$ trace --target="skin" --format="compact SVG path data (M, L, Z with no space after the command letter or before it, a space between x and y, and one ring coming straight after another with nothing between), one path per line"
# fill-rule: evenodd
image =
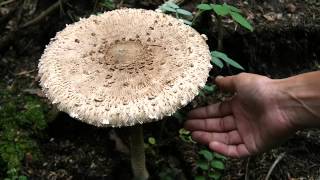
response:
M196 141L203 144L208 145L210 149L227 156L240 158L260 153L270 149L284 141L298 130L311 127L320 127L320 72L312 72L284 79L271 79L267 77L254 74L244 73L235 76L219 77L215 80L220 89L227 92L234 93L233 97L226 101L193 110L188 114L188 119L185 123L185 128L192 132L192 138Z

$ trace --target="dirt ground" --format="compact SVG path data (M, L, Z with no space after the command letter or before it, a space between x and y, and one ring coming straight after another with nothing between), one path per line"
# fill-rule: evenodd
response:
M316 0L270 0L264 1L253 0L249 1L227 1L240 7L256 28L253 33L248 32L236 27L231 22L225 26L224 50L227 54L237 60L249 72L261 74L274 78L281 78L300 73L319 69L320 55L320 3ZM0 2L0 77L6 87L14 84L19 90L19 94L29 94L40 97L45 101L38 85L37 70L38 61L46 45L55 34L69 24L75 21L80 17L86 17L90 14L105 10L97 1L71 1L60 4L53 0L28 0L16 1L6 0ZM46 136L38 140L43 158L39 162L25 163L23 173L31 179L128 179L132 177L127 149L124 141L124 146L120 147L115 144L122 142L121 137L125 137L125 131L115 130L111 128L97 128L80 122L71 118L67 114L59 113L57 117L48 120L48 127L45 132ZM265 179L273 164L278 161L271 174L270 179L287 179L291 180L302 179L316 180L320 178L320 130L308 130L297 133L281 146L268 152L253 157L242 159L228 159L221 179L250 179L254 180ZM153 136L157 139L157 146L147 150L147 163L152 179L164 179L159 175L171 168L174 179L193 179L196 169L197 152L203 146L187 143L180 140L178 131L183 123L175 118L169 117L162 121L145 125L145 138ZM208 36L208 43L211 49L216 49L216 29L209 15L203 15L195 27L199 32L204 33ZM140 1L129 0L116 2L117 7L128 7L154 9L161 4L160 0L154 1L146 0ZM197 98L188 106L211 103L222 95L218 93L213 97ZM220 74L225 75L240 72L232 69L215 69L211 70L213 76ZM200 1L192 0L183 2L181 6L191 11L195 11L195 6Z

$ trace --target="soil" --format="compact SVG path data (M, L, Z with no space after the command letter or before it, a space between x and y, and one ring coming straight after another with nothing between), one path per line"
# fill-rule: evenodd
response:
M301 73L320 69L320 3L316 0L278 0L258 1L227 1L241 8L254 24L255 29L253 33L245 31L231 23L227 24L225 28L224 49L227 54L239 62L249 72L261 74L274 78L282 78ZM25 163L23 173L31 179L131 179L131 174L125 130L106 128L97 128L80 122L71 118L66 114L60 112L57 116L49 117L48 127L45 132L46 138L39 139L39 143L43 157L40 161ZM92 1L63 2L63 6L46 15L39 21L32 23L32 20L40 15L56 1L50 0L39 1L35 0L13 1L6 0L0 2L0 77L7 86L15 86L19 89L21 94L30 94L43 98L37 82L37 63L46 45L56 32L62 30L66 24L74 22L80 17L84 17L105 9ZM320 179L320 130L307 130L299 132L279 147L268 152L252 157L244 159L227 159L222 179L265 179L273 163L279 158L279 162L271 173L270 179ZM196 168L197 152L202 146L195 144L183 142L179 137L178 131L182 126L183 122L171 117L162 121L145 125L145 137L155 137L157 141L156 145L147 148L147 163L152 179L165 179L166 174L174 179L192 179L197 172ZM208 14L204 14L199 19L195 27L198 31L207 35L210 48L215 50L216 34L216 29ZM153 9L157 7L162 1L140 0L116 1L117 7L135 7ZM223 95L219 93L213 97L204 98L196 98L188 108L214 102ZM212 75L220 74L224 75L239 73L237 70L225 68L221 70L213 68ZM195 10L195 6L199 1L183 1L181 6L189 10Z

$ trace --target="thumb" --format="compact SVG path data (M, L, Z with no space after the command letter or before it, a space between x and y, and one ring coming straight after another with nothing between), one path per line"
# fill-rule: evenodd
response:
M224 91L232 93L236 91L235 81L235 77L233 76L228 76L224 77L222 76L218 76L215 78L215 82L220 89Z

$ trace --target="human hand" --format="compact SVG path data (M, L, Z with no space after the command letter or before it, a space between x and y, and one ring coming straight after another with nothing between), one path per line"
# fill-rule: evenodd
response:
M216 78L216 84L224 91L234 93L234 96L229 100L193 110L188 115L188 119L185 123L185 129L192 131L192 138L196 141L203 144L209 145L209 148L219 153L232 157L243 157L256 154L262 152L271 148L278 144L292 134L296 129L289 119L286 113L280 108L279 101L281 94L273 80L263 76L245 73L242 73L238 75L225 77L220 77Z

